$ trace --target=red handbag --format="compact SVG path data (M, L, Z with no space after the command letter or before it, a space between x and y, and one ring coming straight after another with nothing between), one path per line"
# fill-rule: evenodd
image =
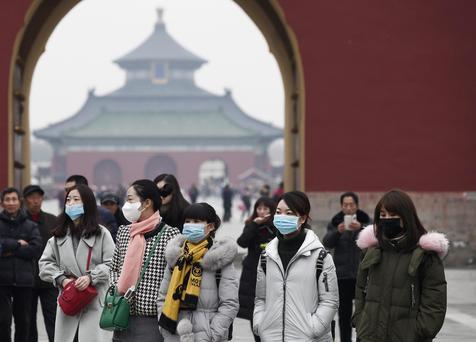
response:
M83 291L79 291L75 286L75 282L71 281L64 287L58 299L58 303L62 310L66 315L73 316L80 312L87 305L97 296L98 292L94 286L90 285ZM90 270L89 269L92 251L92 249L90 246L89 250L86 271Z

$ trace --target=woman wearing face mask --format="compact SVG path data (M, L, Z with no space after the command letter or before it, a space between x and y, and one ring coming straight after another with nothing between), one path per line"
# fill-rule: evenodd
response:
M121 226L117 236L117 243L111 267L111 281L119 293L133 292L130 302L131 307L128 330L120 331L115 331L113 341L121 342L126 341L162 341L157 322L157 305L158 292L166 267L165 254L165 248L170 240L180 233L177 228L170 227L162 221L159 211L161 200L159 190L153 181L143 179L135 181L127 191L126 202L122 209L124 216L132 224L125 226ZM142 268L149 255L152 256L138 287L135 288Z
M319 239L311 229L308 223L310 211L310 204L306 195L298 191L284 193L279 202L273 219L274 225L278 231L277 237L268 244L262 256L258 268L253 326L254 333L260 336L262 341L314 341L325 342L332 341L331 330L331 323L337 310L339 301L337 281L334 264L330 255L326 253Z
M78 290L83 291L90 285L94 286L99 294L78 314L74 316L67 316L58 305L57 309L54 340L67 342L74 341L104 341L112 339L111 333L100 329L98 323L102 308L102 301L109 286L109 266L114 252L114 242L108 230L97 223L97 207L94 195L90 188L85 185L77 185L68 191L63 212L58 219L59 224L53 233L53 237L49 239L39 263L40 277L43 281L51 282L61 290L72 281ZM87 266L89 258L89 270Z
M276 229L273 224L273 214L276 209L276 204L274 200L268 197L261 197L255 202L252 216L245 222L245 226L241 235L237 241L238 245L244 248L247 248L248 252L242 263L243 267L240 279L239 295L240 307L238 317L250 320L251 328L253 325L253 315L256 283L257 269L261 253L269 242L276 236ZM260 341L259 336L254 335L255 341Z
M175 227L182 231L183 223L183 214L185 209L190 205L188 201L186 201L181 192L181 189L175 176L171 174L161 174L154 179L154 183L156 183L161 195L162 203L160 210L160 214L162 215L164 221L170 226Z
M446 283L443 266L441 259L447 254L448 242L444 235L436 232L427 233L420 221L411 198L404 191L392 190L384 195L375 208L375 225L366 227L360 234L356 244L364 250L358 273L356 289L356 308L353 320L359 341L430 341L435 338L444 321L446 309Z
M197 342L202 341L227 341L229 334L229 329L238 311L238 277L233 266L233 261L237 252L236 244L230 239L219 240L214 238L221 222L214 209L206 203L196 203L188 207L184 213L185 221L182 234L171 241L167 247L166 254L168 268L160 289L158 304L159 314L159 324L165 341Z

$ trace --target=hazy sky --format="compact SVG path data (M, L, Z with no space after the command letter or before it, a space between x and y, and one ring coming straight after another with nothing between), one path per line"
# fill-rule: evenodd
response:
M230 0L86 0L80 2L58 25L48 41L45 51L38 63L34 73L30 100L31 126L33 130L61 120L75 113L85 101L88 90L94 88L97 95L104 95L123 85L125 81L125 74L113 61L124 55L142 43L153 30L157 17L156 8L164 8L164 18L169 34L189 50L208 61L195 75L196 83L203 88L215 94L224 94L224 88L231 89L235 100L244 111L255 117L282 127L284 120L284 90L278 65L269 51L267 43L259 30L237 4Z

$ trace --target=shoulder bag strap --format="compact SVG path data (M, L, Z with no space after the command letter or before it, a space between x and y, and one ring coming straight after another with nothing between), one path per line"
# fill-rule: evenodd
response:
M147 258L142 268L140 276L137 282L135 287L136 289L138 288L143 277L147 269L153 254L154 254L157 245L159 241L161 236L165 230L164 225L165 227L165 222L161 222L159 225L160 232L157 235L154 241L154 243L148 254Z
M87 273L89 270L90 264L92 253L92 247L89 247L88 257L87 261L86 270Z

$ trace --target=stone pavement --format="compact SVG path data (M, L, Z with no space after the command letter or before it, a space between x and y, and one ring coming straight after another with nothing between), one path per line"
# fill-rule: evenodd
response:
M476 269L447 269L446 274L448 285L448 307L445 322L442 329L434 342L474 342L476 339ZM230 223L224 223L217 233L217 236L228 236L235 239L241 234L243 224L240 220L238 208L233 209L233 216ZM237 318L234 323L234 336L233 341L240 342L250 342L254 341L251 333L249 321ZM40 312L38 316L39 338L39 342L47 342L47 338ZM208 201L213 206L221 216L221 201L218 199L212 199ZM246 252L244 249L240 249L240 260ZM239 266L240 263L238 259L235 265Z

